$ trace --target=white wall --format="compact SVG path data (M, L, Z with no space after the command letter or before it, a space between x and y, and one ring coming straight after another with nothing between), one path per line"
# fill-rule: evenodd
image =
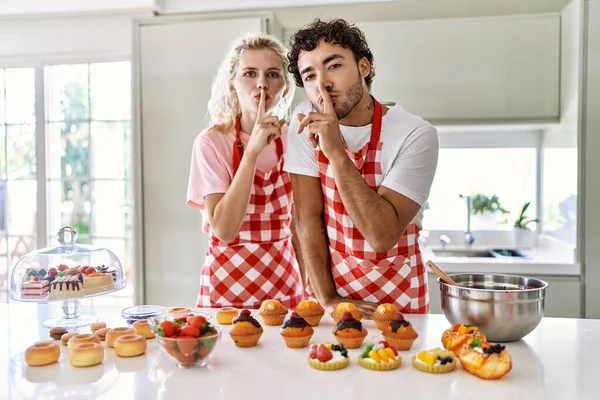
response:
M91 61L98 58L127 59L131 58L132 18L150 17L153 13L148 13L77 16L49 18L17 18L0 21L0 64L21 66L25 63L35 61L87 60Z
M582 116L583 155L582 159L584 171L581 208L580 221L582 225L583 241L583 253L585 288L585 317L590 318L600 318L600 212L598 206L600 202L600 180L598 176L600 169L600 158L597 154L600 150L600 0L587 0L586 32L587 40L587 47L584 51L584 90Z
M43 15L54 14L77 13L102 12L112 12L128 10L149 10L157 8L157 3L163 3L163 0L0 0L0 16L31 15Z

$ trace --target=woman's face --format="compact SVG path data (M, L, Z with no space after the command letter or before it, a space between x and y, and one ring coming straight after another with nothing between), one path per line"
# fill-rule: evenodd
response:
M262 89L265 93L265 109L267 113L276 106L286 91L287 87L281 58L272 49L261 49L259 50L247 50L243 51L238 62L237 69L231 83L232 89L236 92L243 114L253 114L255 119L258 110L258 106Z

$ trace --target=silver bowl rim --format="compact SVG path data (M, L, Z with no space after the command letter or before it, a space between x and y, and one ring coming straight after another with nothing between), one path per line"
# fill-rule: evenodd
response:
M480 292L500 293L511 292L519 293L540 291L548 288L549 284L545 281L540 279L526 276L511 274L485 273L474 273L464 272L462 273L452 273L447 275L452 278L456 276L465 275L492 275L504 277L524 279L528 279L540 282L542 286L538 288L526 289L507 289L503 290L487 289L473 288L466 286L458 286L452 285L442 281L440 277L437 278L437 282L446 287L450 288L454 288L458 290L466 290Z

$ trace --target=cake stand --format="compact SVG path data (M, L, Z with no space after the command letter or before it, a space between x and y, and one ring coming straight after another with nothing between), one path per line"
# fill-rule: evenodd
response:
M40 249L27 254L16 263L11 273L9 292L9 298L16 301L41 303L56 302L61 302L62 317L47 320L43 322L43 326L49 328L60 326L69 330L90 325L99 319L93 315L85 315L80 313L81 305L80 299L104 295L123 289L127 284L121 263L116 255L106 248L86 245L77 245L77 231L69 226L63 226L56 235L60 246Z

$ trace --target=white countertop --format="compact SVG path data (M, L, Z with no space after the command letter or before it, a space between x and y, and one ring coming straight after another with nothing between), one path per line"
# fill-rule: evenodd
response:
M308 349L288 349L279 335L279 327L264 326L264 333L257 347L245 349L235 347L228 334L229 327L224 327L224 334L208 367L191 369L178 369L172 359L160 352L154 339L149 340L146 356L128 359L117 357L112 349L108 349L103 364L94 367L77 369L70 366L63 346L59 364L36 368L28 367L23 360L23 351L36 341L48 339L48 329L41 325L46 318L60 316L59 304L46 305L12 303L0 305L0 399L204 399L268 400L273 399L424 399L588 399L597 398L597 385L600 349L600 320L562 319L544 318L535 331L520 341L506 344L513 361L513 370L500 381L485 381L467 373L458 365L454 372L438 375L422 373L412 367L409 358L421 348L441 347L441 334L450 325L442 315L406 315L420 335L409 352L400 352L404 362L398 370L386 372L370 371L359 366L357 359L360 350L350 350L350 366L339 371L319 371L311 369L306 361ZM120 316L121 307L96 307L91 311L112 327L125 326ZM333 322L326 314L311 341L335 341L332 334ZM363 323L369 331L368 341L379 334L371 320Z

